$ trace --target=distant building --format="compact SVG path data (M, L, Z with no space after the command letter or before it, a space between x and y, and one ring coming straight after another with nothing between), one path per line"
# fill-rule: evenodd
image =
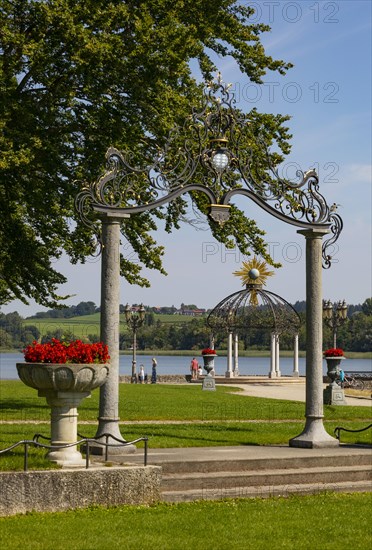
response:
M206 312L206 310L204 309L181 309L183 310L178 310L176 313L183 315L196 317L201 316L203 316Z

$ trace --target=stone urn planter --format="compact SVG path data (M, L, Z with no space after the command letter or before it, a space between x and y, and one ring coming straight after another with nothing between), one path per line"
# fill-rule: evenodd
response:
M215 391L214 365L214 361L217 356L217 353L209 353L213 350L207 349L202 351L202 356L204 364L204 369L208 372L203 381L202 390L210 390Z
M214 360L217 356L217 354L206 354L202 356L204 364L204 368L207 372L207 376L212 376L211 372L214 370Z
M327 375L331 382L324 390L323 395L323 400L324 404L333 405L346 405L345 395L343 389L338 385L336 381L340 376L340 367L341 361L346 358L342 355L333 355L335 356L329 355L325 355L325 359L327 364ZM342 350L335 350L338 351L342 353ZM334 351L333 349L328 351Z
M109 365L100 363L84 364L54 363L17 363L18 376L24 384L38 390L39 397L45 397L51 409L51 445L56 446L77 442L77 420L78 416L77 409L83 399L90 396L92 390L101 386L105 383L109 372ZM46 455L49 460L63 466L81 466L85 464L81 454L75 446L52 450Z
M339 378L340 372L340 367L341 361L345 358L343 357L326 357L327 369L327 375L330 379L332 384L336 384L336 379Z

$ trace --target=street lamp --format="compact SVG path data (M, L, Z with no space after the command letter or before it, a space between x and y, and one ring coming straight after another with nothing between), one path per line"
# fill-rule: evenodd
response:
M125 308L125 318L128 325L133 332L133 343L132 366L131 383L137 383L136 364L137 335L137 330L142 326L145 318L145 309L142 303L137 311L133 311L132 307L127 304Z
M332 329L333 335L333 347L336 348L337 346L337 331L338 327L342 325L346 321L347 317L347 305L345 300L333 303L329 299L328 301L324 300L323 303L323 318L326 325Z

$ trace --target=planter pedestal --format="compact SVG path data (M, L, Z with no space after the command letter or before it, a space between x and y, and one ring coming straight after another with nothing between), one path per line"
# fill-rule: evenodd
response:
M334 382L327 386L323 391L323 400L324 404L333 405L347 405L343 389Z
M78 415L77 408L84 398L92 396L90 392L61 392L50 390L38 390L38 397L45 397L48 404L51 408L51 446L57 446L70 444L77 442L77 423ZM52 450L48 452L47 457L49 460L63 466L85 466L85 461L75 445L61 449Z
M106 381L109 371L109 366L105 364L58 364L36 363L17 363L17 369L19 377L26 385L38 390L39 397L45 397L51 409L51 445L56 446L72 444L77 442L77 421L78 415L77 408L85 397L90 397L92 390L103 385ZM71 467L80 467L85 465L85 461L76 446L72 446L61 449L51 449L47 455L48 459L62 466Z
M330 405L345 405L347 404L345 399L344 390L337 384L336 380L339 376L340 372L339 368L340 364L344 357L326 357L327 367L327 376L330 378L331 382L323 391L323 403Z
M204 364L204 368L207 372L207 374L204 379L203 382L202 388L203 390L214 391L216 390L215 383L215 379L212 373L213 371L214 373L214 359L218 356L215 354L211 355L213 354L208 355L206 354L202 356L203 358Z

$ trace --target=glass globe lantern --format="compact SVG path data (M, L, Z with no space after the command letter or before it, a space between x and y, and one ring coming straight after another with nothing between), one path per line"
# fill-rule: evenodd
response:
M337 308L339 317L343 320L346 320L347 316L347 305L344 299L342 303L341 300L338 304Z
M327 320L327 319L331 319L333 314L333 306L330 300L323 302L323 318Z
M212 164L215 169L220 172L221 172L228 166L229 162L229 158L224 149L221 148L216 151L212 158Z
M211 159L211 163L213 167L216 171L221 172L226 169L229 164L230 159L226 145L227 145L227 139L223 138L215 139L210 141L215 144L215 149L212 153Z

